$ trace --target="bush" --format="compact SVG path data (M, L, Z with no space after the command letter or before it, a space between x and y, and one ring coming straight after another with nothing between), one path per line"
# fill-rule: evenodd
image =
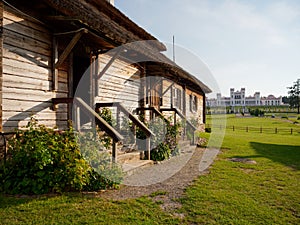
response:
M162 161L169 158L171 154L171 151L168 145L163 144L165 143L160 143L155 149L151 150L151 160L158 161Z
M149 126L152 131L156 134L156 138L154 139L153 144L155 146L153 150L151 150L151 159L155 161L161 161L167 159L171 156L174 156L179 154L177 139L180 132L180 127L181 127L179 123L174 124L174 125L169 122L168 122L161 119L157 121L152 121L152 122Z
M116 127L116 121L113 117L112 112L109 108L102 108L101 111L98 112L99 116L103 118L110 126L115 127ZM106 149L107 149L111 146L112 142L111 136L110 138L106 133L103 133L102 137L101 138L101 142ZM99 128L100 123L99 125L97 121L96 124ZM100 127L99 130L101 131Z
M97 173L86 161L83 157L80 151L80 146L77 141L77 139L71 126L66 132L52 130L41 125L38 126L33 118L28 125L28 130L20 130L16 132L16 136L8 142L8 151L10 156L5 163L3 161L0 166L0 172L1 176L0 187L1 192L13 194L40 194L52 192L76 191L89 190L97 190L114 186L116 183L114 181L110 182L101 174ZM86 147L90 147L85 144Z
M255 109L249 109L249 111L250 115L258 117L259 116L264 116L265 111L264 113L264 111L257 108Z
M298 116L297 120L300 120L300 116Z
M284 119L288 119L288 116L283 116L280 118Z

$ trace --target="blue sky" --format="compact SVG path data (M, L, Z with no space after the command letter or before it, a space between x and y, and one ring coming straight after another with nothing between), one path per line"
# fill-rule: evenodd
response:
M207 64L219 86L222 95L228 95L231 87L237 89L245 86L247 95L252 95L259 90L264 97L269 94L280 95L287 95L287 87L292 85L300 76L300 0L294 0L183 0L115 0L115 6L136 23L161 41L171 43L174 34L176 45L191 52ZM189 71L194 73L191 63L184 61L180 61L180 55L185 53L176 49L176 62ZM211 83L202 77L204 82Z

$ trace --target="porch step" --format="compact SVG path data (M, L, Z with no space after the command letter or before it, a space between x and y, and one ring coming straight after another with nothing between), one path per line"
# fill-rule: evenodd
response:
M195 145L191 145L191 141L189 140L179 140L178 144L180 153L189 153L194 151L196 147Z
M144 168L148 166L153 165L154 162L151 160L139 160L137 161L131 161L127 163L122 164L122 166L123 172L127 175L125 176L129 176L133 174L139 170L139 169Z
M117 158L117 162L120 164L124 164L132 161L139 161L140 159L140 152L136 151L133 152L120 154L119 154Z

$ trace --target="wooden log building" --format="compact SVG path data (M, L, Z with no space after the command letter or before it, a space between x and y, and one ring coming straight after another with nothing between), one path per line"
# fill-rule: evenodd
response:
M95 110L96 104L121 102L128 112L132 113L140 109L150 109L160 112L169 112L188 120L195 118L200 128L205 122L205 94L210 92L209 88L203 83L174 63L161 53L166 50L165 46L149 33L137 25L107 1L103 0L33 0L29 1L15 0L0 0L0 7L1 22L0 49L0 132L5 133L26 125L31 116L35 116L41 124L51 127L66 128L68 120L75 120L72 105L79 84L84 74L88 73L85 83L79 87L85 90L86 96L80 96L87 105L82 106L80 101L75 105ZM142 82L141 78L154 77L150 82Z

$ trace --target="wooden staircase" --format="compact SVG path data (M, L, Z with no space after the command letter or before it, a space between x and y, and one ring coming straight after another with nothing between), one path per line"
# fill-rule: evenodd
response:
M150 158L150 138L156 135L147 127L135 116L125 108L122 104L118 103L96 103L96 109L102 107L117 107L117 110L121 111L133 122L134 126L138 127L145 132L146 136L145 145L145 149L142 151L138 151L136 144L136 138L133 142L127 141L132 138L128 138L120 131L112 127L103 119L89 106L80 98L52 98L54 110L57 104L74 104L76 109L75 122L76 126L80 131L80 109L84 112L89 116L96 119L102 130L106 132L113 140L112 149L112 160L123 166L123 171L126 175L130 175L139 169L153 164L154 163ZM195 147L193 144L194 142L194 133L196 129L190 122L186 120L184 116L178 111L172 108L173 109L168 109L169 110L173 111L185 120L187 125L192 128L193 132L193 136L192 140L187 140L183 139L179 140L179 144L180 154L192 153ZM163 115L157 110L149 108L149 109L163 118ZM123 145L117 146L118 143ZM161 111L166 111L166 108ZM144 160L145 157L149 160ZM141 157L144 153L144 157Z
M119 153L118 162L122 167L123 171L127 176L131 175L139 169L153 164L153 161L151 160L141 160L141 152L139 151L132 151L134 152L126 153Z

